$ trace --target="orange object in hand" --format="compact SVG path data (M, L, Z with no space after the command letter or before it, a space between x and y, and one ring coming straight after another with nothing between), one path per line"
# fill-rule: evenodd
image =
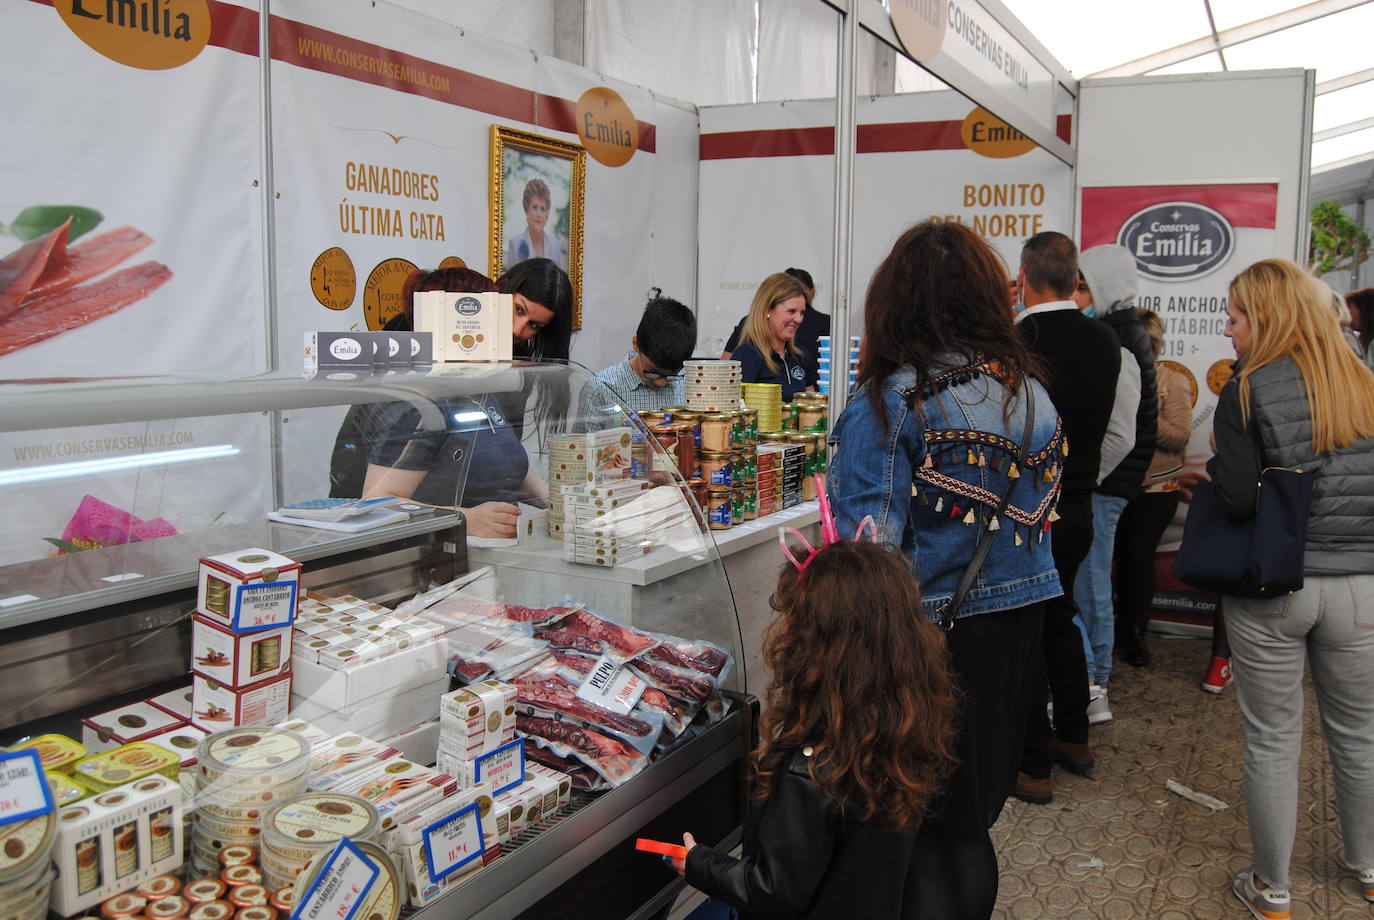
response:
M686 859L687 849L683 845L672 844L644 838L636 838L636 849L666 856L677 859Z

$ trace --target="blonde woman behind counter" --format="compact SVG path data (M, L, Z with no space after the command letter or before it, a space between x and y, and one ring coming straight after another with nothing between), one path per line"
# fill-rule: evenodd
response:
M814 390L816 382L815 356L804 353L794 341L805 314L807 290L799 280L785 273L779 272L767 276L756 290L739 344L731 354L731 358L741 363L741 380L750 383L774 383L782 385L782 399L789 402L795 393L805 390Z

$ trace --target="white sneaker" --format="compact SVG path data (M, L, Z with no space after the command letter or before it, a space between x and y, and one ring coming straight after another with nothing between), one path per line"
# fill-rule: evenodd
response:
M1107 723L1113 720L1107 697L1107 688L1097 685L1090 685L1089 692L1089 703L1087 707L1087 718L1089 725L1098 725Z
M1358 879L1362 892L1363 896L1367 901L1374 902L1374 868L1371 868L1362 870L1357 873Z
M1289 892L1285 889L1269 888L1259 889L1255 883L1252 869L1245 869L1234 877L1232 888L1233 892L1247 907L1257 920L1288 920L1291 916L1291 905Z

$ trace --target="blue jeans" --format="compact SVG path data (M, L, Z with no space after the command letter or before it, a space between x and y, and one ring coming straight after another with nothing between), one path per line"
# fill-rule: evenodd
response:
M1303 661L1309 662L1331 765L1346 866L1355 869L1374 868L1374 575L1307 576L1300 592L1272 599L1225 598L1224 603L1239 705L1245 720L1244 785L1256 875L1270 886L1289 888L1289 869L1296 831L1303 722Z
M1092 546L1077 575L1074 586L1074 600L1079 612L1076 619L1083 636L1089 680L1103 686L1107 685L1111 674L1114 639L1114 612L1112 582L1112 566L1117 525L1128 500L1124 497L1110 496L1095 492L1092 496L1093 534Z

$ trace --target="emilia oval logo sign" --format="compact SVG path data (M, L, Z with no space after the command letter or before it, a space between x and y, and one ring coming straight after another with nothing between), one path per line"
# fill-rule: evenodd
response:
M53 3L62 20L78 38L101 55L126 66L148 70L163 70L179 67L194 59L208 43L211 30L211 18L206 0L58 0Z
M1209 207L1189 202L1168 202L1141 210L1124 222L1116 242L1129 249L1135 257L1139 274L1161 280L1187 280L1208 274L1224 263L1234 249L1234 230L1222 215Z
M983 156L998 159L1016 157L1035 149L1036 143L1014 128L981 107L975 107L961 124L961 138L967 148Z
M620 95L608 87L595 87L583 93L576 106L577 129L580 141L594 159L609 167L620 167L632 158L640 140L637 120L628 105Z
M480 312L482 307L481 301L473 297L464 297L458 299L454 304L456 312L464 316L473 316Z

